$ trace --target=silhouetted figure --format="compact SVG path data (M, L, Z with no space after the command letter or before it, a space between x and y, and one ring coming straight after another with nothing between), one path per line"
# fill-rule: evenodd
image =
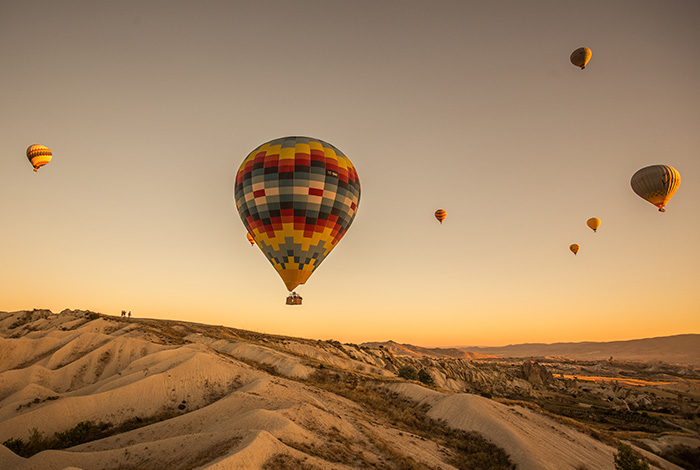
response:
M124 310L121 311L121 316L122 318L126 316L126 311Z
M131 318L131 311L129 311L128 314L128 318Z

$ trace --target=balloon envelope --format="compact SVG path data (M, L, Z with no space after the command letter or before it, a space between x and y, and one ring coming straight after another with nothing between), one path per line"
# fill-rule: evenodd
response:
M27 148L26 153L28 159L32 165L35 172L40 168L50 162L52 158L52 153L50 149L42 145L37 144L33 144Z
M598 218L591 218L587 220L587 224L589 228L591 228L595 233L601 224L601 220Z
M446 211L442 209L438 209L435 213L435 216L438 221L442 224L446 217Z
M586 47L581 47L572 52L570 59L571 63L576 66L579 67L583 70L592 57L592 50Z
M270 141L253 150L244 160L237 172L234 189L234 198L237 210L245 227L278 273L290 291L307 281L309 277L344 236L356 215L360 198L360 183L354 165L339 149L324 141L308 137L285 137Z
M633 190L639 196L659 208L659 211L665 212L665 207L678 189L681 180L680 175L677 170L670 166L666 165L653 165L638 170L632 177L630 183Z
M576 255L578 252L580 248L581 247L577 244L574 244L570 245L570 250Z

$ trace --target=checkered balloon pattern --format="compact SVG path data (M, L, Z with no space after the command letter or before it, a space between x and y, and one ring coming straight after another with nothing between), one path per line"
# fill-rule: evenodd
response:
M237 210L244 225L262 251L280 275L289 291L304 283L346 233L356 215L360 198L360 183L355 167L339 149L321 140L307 137L284 137L262 144L245 158L237 173L234 188L234 198Z

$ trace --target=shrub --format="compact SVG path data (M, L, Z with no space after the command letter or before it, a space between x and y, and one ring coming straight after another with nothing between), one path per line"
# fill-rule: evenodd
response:
M418 372L417 376L418 380L424 384L429 385L433 385L434 381L432 377L423 369L422 369Z
M98 425L90 421L84 421L79 423L74 427L63 432L55 432L55 438L57 442L55 448L68 448L87 442L101 438L103 433L109 426L108 424L102 423Z
M52 447L54 440L44 437L43 433L37 429L33 428L30 436L26 442L21 439L9 439L2 443L4 445L18 455L27 458L41 451Z
M648 463L644 461L640 455L630 446L621 442L618 446L618 453L614 455L614 464L616 470L650 470Z
M685 469L700 469L700 447L693 448L682 444L678 444L662 453L661 456L665 459Z
M398 376L405 379L410 380L418 380L418 372L412 365L406 365L399 368L398 372Z

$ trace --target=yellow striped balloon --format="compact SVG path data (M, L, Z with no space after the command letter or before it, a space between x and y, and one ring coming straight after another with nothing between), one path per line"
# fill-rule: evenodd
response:
M435 216L438 221L442 224L446 217L446 211L442 209L438 209L435 213Z
M659 208L659 212L665 212L665 207L678 189L681 181L680 175L677 170L670 166L666 165L653 165L639 170L632 176L630 184L634 192L642 198Z
M27 157L32 165L35 172L40 168L50 162L52 158L52 153L50 149L42 145L35 144L28 147L26 153Z
M586 47L582 47L577 49L571 54L570 59L571 63L576 66L583 70L592 57L592 50Z
M577 244L574 244L570 245L570 251L571 251L576 255L580 249L580 246Z
M587 224L589 228L591 228L595 233L601 224L601 220L598 218L591 218L587 220Z

